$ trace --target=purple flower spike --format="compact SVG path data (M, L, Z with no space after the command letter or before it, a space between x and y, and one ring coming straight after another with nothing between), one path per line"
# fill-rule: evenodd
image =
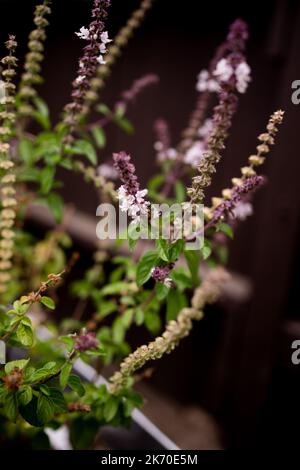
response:
M139 190L140 186L135 173L136 170L134 165L131 162L131 157L123 151L113 154L114 167L115 167L119 174L119 176L127 193L131 195L135 195Z
M76 339L74 349L80 352L85 352L91 349L95 349L99 346L99 342L94 332L90 332L86 333L83 333L79 335Z

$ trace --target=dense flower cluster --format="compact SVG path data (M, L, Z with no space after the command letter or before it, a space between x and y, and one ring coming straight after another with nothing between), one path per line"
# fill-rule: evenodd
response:
M44 0L43 4L36 6L34 17L34 22L37 28L30 32L28 45L29 51L26 56L24 66L25 72L22 74L19 89L19 103L18 110L20 114L27 117L34 111L30 102L32 98L36 97L37 93L34 87L42 83L43 79L40 73L41 71L41 63L44 57L43 53L44 49L44 43L46 39L46 28L49 23L46 16L50 14L51 12L50 6L51 2L50 0Z
M123 152L113 154L114 165L123 184L118 190L118 198L120 202L120 207L121 211L127 212L135 221L139 221L141 216L148 216L150 202L144 199L148 191L147 189L140 190L140 186L135 171L135 167L131 162L131 156Z
M64 122L70 127L70 134L73 132L80 118L85 111L84 105L88 97L88 93L91 87L91 79L95 76L98 64L105 64L103 55L106 51L106 44L110 42L107 32L104 29L104 21L107 16L107 9L110 4L110 0L94 0L94 4L92 14L93 19L88 28L82 27L80 31L76 33L79 37L88 41L88 45L84 47L84 52L79 62L79 67L77 77L73 82L72 101L65 108L66 114Z
M160 282L167 286L167 287L171 287L173 284L173 282L169 275L172 270L174 266L174 263L170 263L164 266L157 266L153 268L151 272L151 276L156 282Z
M89 350L97 348L99 346L99 342L94 332L87 332L83 331L80 335L75 338L75 342L74 349L80 352L85 352Z

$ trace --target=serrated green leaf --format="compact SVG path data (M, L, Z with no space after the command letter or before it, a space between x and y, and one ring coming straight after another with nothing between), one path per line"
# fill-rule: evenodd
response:
M56 309L55 308L55 304L52 298L46 296L42 296L40 302L48 308L52 310Z
M22 322L21 322L18 327L16 331L16 334L18 339L23 346L30 347L33 345L34 339L32 328L32 327L27 325Z
M227 235L228 237L232 239L234 237L234 233L232 227L229 225L225 223L219 222L216 227L217 231L220 231Z
M4 369L6 374L10 374L15 368L18 368L22 370L26 367L30 360L31 359L22 359L20 360L11 361L7 363L6 362Z
M104 130L100 127L92 127L91 131L93 135L95 141L98 147L99 148L101 149L105 147L106 143L106 136Z
M39 393L37 405L37 415L38 419L41 423L45 424L50 421L54 414L55 409L54 406L52 399L42 393Z
M20 403L22 406L26 406L32 400L32 396L33 396L31 387L29 385L25 385L21 387L18 393L18 399Z
M81 397L85 395L85 389L81 382L81 378L76 375L71 375L69 378L69 386Z
M117 398L112 396L106 401L106 402L104 406L104 417L106 422L109 422L113 420L117 413L119 405L119 402Z
M68 362L66 362L63 366L61 370L59 378L60 381L60 385L62 389L65 389L66 385L67 386L70 375L71 372L73 367L72 363Z
M10 421L15 422L16 422L17 416L18 415L17 398L15 393L10 393L5 397L4 404L4 410L7 417Z
M154 268L158 261L158 255L157 251L151 250L150 250L142 256L137 266L137 275L136 273L137 281L137 285L140 287L144 284L149 280L151 276L151 272L152 268Z
M91 143L85 140L76 140L72 147L72 153L85 156L89 161L91 164L96 165L97 163L97 155L95 150Z

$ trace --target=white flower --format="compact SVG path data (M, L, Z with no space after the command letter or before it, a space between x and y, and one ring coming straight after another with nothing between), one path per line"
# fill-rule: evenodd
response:
M162 142L158 141L157 140L154 144L154 149L158 152L162 150L163 149L163 145Z
M207 82L209 78L209 73L208 71L204 69L199 73L197 78L198 78L196 86L196 90L200 92L205 91L207 88Z
M127 192L124 186L122 185L121 185L118 190L117 193L118 191L118 199L120 199L124 197L126 197L127 193Z
M121 199L119 198L120 202L121 201L119 206L122 212L127 212L131 207L134 203L135 198L134 197L133 195L127 195Z
M216 68L213 73L213 75L217 77L221 82L226 81L228 81L234 72L233 68L232 67L225 58L223 58L217 63Z
M170 148L166 151L166 155L167 159L171 160L175 160L177 157L177 152L174 148Z
M208 80L207 85L207 90L211 92L218 92L220 89L220 87L217 81L213 79L209 79L211 80Z
M84 27L81 27L79 32L75 32L75 33L79 38L87 40L90 38L90 34L88 29Z
M211 132L213 127L213 123L212 119L206 119L201 127L199 128L198 133L199 137L203 138L201 139L206 139L209 135Z
M147 195L148 191L149 190L145 189L143 190L137 191L136 195L135 198L136 196L136 201L140 204L144 203L144 197Z
M105 54L107 50L106 47L107 46L103 43L100 44L100 49L99 49L101 54Z
M235 71L236 78L237 82L236 86L237 90L241 93L245 93L246 90L251 79L250 74L251 70L249 66L246 62L241 62L237 67Z
M100 36L101 40L104 44L111 42L113 41L111 40L110 40L108 36L108 32L106 31L104 32L102 32Z
M195 142L191 148L187 151L184 158L184 162L190 165L196 169L200 162L205 149L204 143L200 140Z
M106 61L104 59L102 54L101 53L97 59L98 63L101 65L107 64L106 63Z
M133 218L134 218L139 214L140 210L140 206L137 204L132 204L128 209L128 214Z
M173 282L171 278L168 277L164 279L163 283L166 287L171 288L173 286Z
M232 211L234 218L238 219L239 220L244 221L245 219L253 214L253 208L251 203L247 202L239 202L236 206Z
M198 75L198 79L196 87L196 90L200 92L206 91L215 92L219 91L219 86L218 82L214 79L210 77L210 75L208 71L204 69Z
M87 77L83 75L84 76L78 76L75 81L77 82L75 83L81 84L79 83L83 83L81 82Z
M98 169L97 170L99 175L104 177L105 178L113 180L117 179L118 175L118 173L117 171L112 165L104 163L104 164L99 165Z

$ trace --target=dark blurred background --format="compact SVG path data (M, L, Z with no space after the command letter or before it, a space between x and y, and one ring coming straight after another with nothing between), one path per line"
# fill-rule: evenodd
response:
M298 445L298 423L300 419L300 367L291 364L291 341L300 338L298 244L300 204L300 183L299 133L300 107L291 103L291 82L300 78L300 10L298 1L273 1L215 2L156 0L141 27L118 62L100 100L111 106L118 100L122 90L129 88L132 81L148 73L158 73L161 83L148 89L131 109L129 116L135 127L135 135L127 136L112 125L108 130L108 146L99 157L104 162L115 151L123 149L132 154L140 176L144 183L155 170L153 122L160 116L169 121L174 147L177 143L196 100L196 76L202 68L206 68L217 45L224 39L229 25L238 16L249 22L248 62L252 69L252 81L246 95L242 95L224 156L209 195L218 195L221 189L229 184L231 177L239 174L239 167L245 164L247 156L255 150L257 135L263 131L270 113L279 108L286 111L284 122L265 167L268 183L255 198L255 215L241 225L231 245L230 268L254 284L251 298L234 299L219 307L209 309L203 322L195 327L192 335L174 353L159 364L152 380L153 385L182 403L197 404L211 412L223 428L225 444L230 447L245 447L268 445ZM74 78L82 43L73 33L89 23L91 0L54 0L44 66L45 83L41 88L41 96L50 103L52 119L56 120L70 95L70 82ZM32 12L36 1L1 0L1 44L6 39L7 33L15 33L20 44L18 51L21 63L24 55L27 36L32 26ZM61 173L66 185L63 191L67 200L75 202L82 211L95 215L97 199L92 189L83 189L82 178ZM135 0L113 0L107 28L112 38L139 3Z

